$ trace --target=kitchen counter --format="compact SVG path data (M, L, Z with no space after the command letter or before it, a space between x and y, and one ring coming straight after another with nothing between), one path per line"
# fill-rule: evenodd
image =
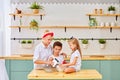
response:
M102 79L102 75L96 70L92 69L94 70L80 70L79 72L69 73L71 74L66 74L62 72L59 72L55 71L50 73L46 72L43 70L32 70L28 75L28 79L31 80L46 79L76 79L85 80L83 79L88 80L92 80L90 79L95 80L101 80Z
M33 59L33 55L31 54L20 54L22 55L17 55L5 56L0 56L0 59L5 59L18 60L32 60Z
M120 60L120 55L87 55L89 56L84 56L83 55L82 60ZM14 60L12 59L19 60L32 60L33 59L33 55L31 54L20 54L22 55L18 55L4 56L0 56L0 59L11 59ZM68 60L69 60L70 57L69 57L67 58L65 59Z

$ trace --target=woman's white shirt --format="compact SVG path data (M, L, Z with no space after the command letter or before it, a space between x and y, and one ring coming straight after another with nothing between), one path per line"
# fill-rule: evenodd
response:
M36 46L34 53L33 60L33 62L37 60L40 60L47 61L50 55L51 57L52 53L52 46L50 45L47 47L46 48L42 42L40 44ZM45 66L45 64L34 64L34 69L43 69Z
M79 71L81 68L81 59L80 52L77 50L75 51L71 54L70 61L71 64L76 56L77 58L78 56L76 64L74 66L70 66L68 67L72 67L76 69L76 71Z

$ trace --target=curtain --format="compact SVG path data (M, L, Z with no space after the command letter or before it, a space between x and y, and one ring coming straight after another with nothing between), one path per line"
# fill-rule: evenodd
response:
M9 80L6 69L5 64L5 60L0 59L0 80Z
M8 48L6 48L4 47L5 46L4 43L5 43L5 39L4 36L2 35L7 34L5 33L5 29L7 33L7 30L6 29L8 29L7 23L8 24L8 21L7 20L9 15L8 16L5 15L9 14L8 10L9 10L10 6L9 3L10 3L10 0L3 0L3 1L1 1L0 6L3 9L0 9L0 56L4 56L5 53L5 49L7 50ZM5 66L5 60L2 59L0 59L0 80L9 80L8 75L6 70L6 66ZM10 33L9 33L10 34ZM7 40L6 40L7 41ZM7 44L6 44L7 45ZM4 46L3 46L4 45ZM4 48L3 47L4 47Z

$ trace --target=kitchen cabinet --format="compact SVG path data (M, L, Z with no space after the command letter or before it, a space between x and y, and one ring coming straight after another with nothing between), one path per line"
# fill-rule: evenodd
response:
M9 79L10 80L27 80L27 76L29 73L33 68L33 61L31 60L6 60L6 68L8 73Z
M81 69L97 69L95 70L100 71L100 61L98 60L91 60L87 61L89 60L84 60L83 62L82 60L82 65Z
M83 60L82 63L82 67L80 68L85 69L95 69L102 74L102 80L120 80L120 75L119 77L120 71L120 60ZM6 60L6 67L9 77L10 80L27 80L27 76L33 69L33 61L31 60Z
M10 60L5 60L5 63L7 72L9 79L11 78L10 71Z
M34 68L32 66L34 65L32 63L34 62L27 60L11 60L11 71L14 71L12 72L17 71L19 71L17 72L22 71L27 72L32 70Z
M103 75L103 79L101 80L120 80L120 60L108 60L106 61L100 61L100 66L101 64L100 68L101 66L101 72L99 72Z
M11 72L11 76L10 80L27 80L27 75L30 73L28 72Z

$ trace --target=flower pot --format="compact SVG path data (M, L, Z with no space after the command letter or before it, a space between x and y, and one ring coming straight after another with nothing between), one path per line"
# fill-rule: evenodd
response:
M39 12L39 9L33 9L33 13L36 14L40 13Z
M115 14L115 11L109 11L109 14Z
M82 44L83 48L86 49L88 48L88 44Z
M21 44L21 47L27 49L31 49L33 46L33 44Z
M105 48L105 44L100 44L100 48L103 49Z

